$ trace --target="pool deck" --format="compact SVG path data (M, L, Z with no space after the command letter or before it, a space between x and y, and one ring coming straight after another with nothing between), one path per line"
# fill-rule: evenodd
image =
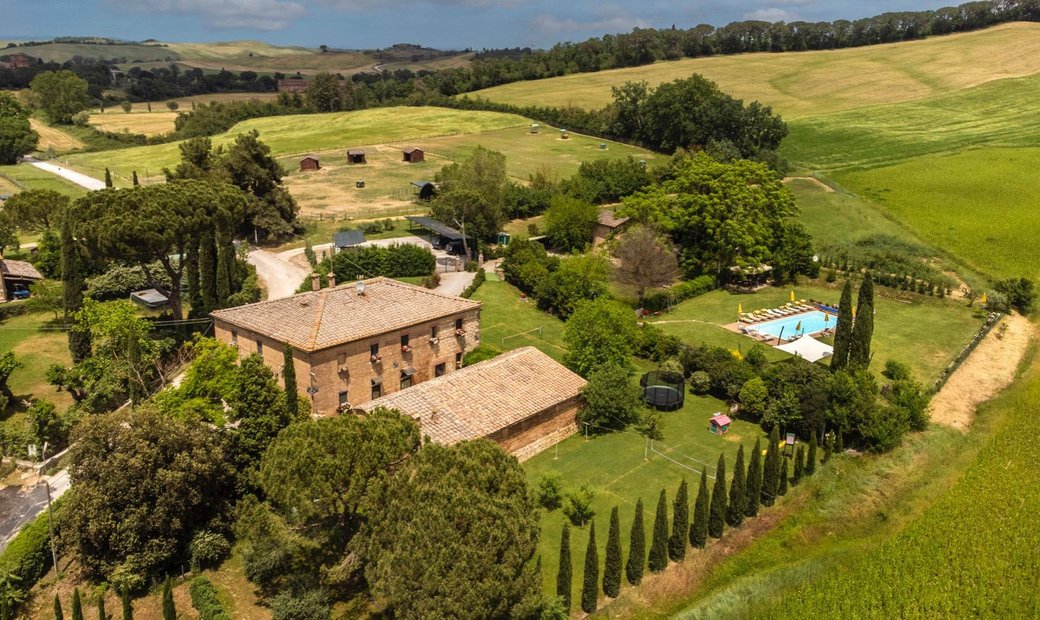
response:
M724 325L723 328L739 334L744 335L756 341L775 346L784 342L788 342L802 336L811 336L828 335L833 332L833 328L831 328L810 333L802 333L793 338L786 338L781 342L778 337L767 334L755 333L749 333L756 325L782 319L787 319L794 318L816 312L827 312L819 307L796 313L787 315L783 317L774 317L754 323L736 322Z

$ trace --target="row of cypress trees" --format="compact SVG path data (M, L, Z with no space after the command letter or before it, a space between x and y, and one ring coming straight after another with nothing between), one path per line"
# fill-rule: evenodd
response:
M167 578L163 584L162 597L162 608L163 620L176 620L176 610L173 597L171 581ZM84 620L84 616L79 588L74 588L71 603L71 620ZM129 590L123 589L120 594L122 613L122 620L133 620L133 615L132 603ZM114 616L110 616L106 613L104 595L99 595L97 602L97 620L114 620ZM56 594L54 598L53 608L55 620L64 620L64 614L60 597Z
M860 367L865 368L869 365L871 357L871 344L874 326L874 289L872 277L868 271L860 287L854 316L852 312L852 288L851 281L845 280L839 304L839 313L835 330L833 353L830 365L833 370L839 370L848 367Z
M687 481L682 479L673 501L671 528L668 522L667 491L660 491L653 524L651 543L647 554L642 499L637 500L630 535L628 560L624 565L624 576L631 585L640 585L646 566L653 573L664 571L669 562L683 562L688 547L705 548L710 538L720 539L727 527L739 527L745 519L757 516L761 506L772 506L777 498L786 494L789 486L816 472L818 443L814 434L808 446L800 445L791 459L782 454L778 429L774 428L770 435L763 460L761 441L757 439L746 468L743 444L738 449L728 491L725 455L719 455L713 488L710 492L707 473L703 468L691 521ZM611 511L603 576L599 576L599 560L594 521L590 523L590 531L586 551L580 606L585 613L596 611L599 589L609 598L616 598L621 591L622 555L618 506ZM561 537L560 557L556 593L568 613L571 609L573 577L569 526L565 522ZM841 450L840 436L833 441L829 435L825 440L825 461L829 459L834 449ZM789 459L794 460L794 476L790 475Z

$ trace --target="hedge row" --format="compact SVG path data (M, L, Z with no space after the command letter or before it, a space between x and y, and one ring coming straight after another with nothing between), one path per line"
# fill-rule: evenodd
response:
M230 615L224 608L213 585L207 577L197 576L190 582L189 590L193 606L199 613L199 620L230 620Z
M472 297L472 296L486 280L486 273L484 268L482 268L477 271L473 281L461 294L461 297L468 299Z
M643 309L652 312L665 310L670 306L706 293L716 288L716 281L713 276L703 275L692 280L679 283L669 288L658 291L644 297Z
M45 509L35 519L24 526L0 555L0 574L9 577L8 584L14 584L18 591L23 594L29 591L39 579L43 577L52 566L52 559L49 546L50 540L48 514ZM58 515L61 500L56 500L52 506L55 513L55 521L59 522Z

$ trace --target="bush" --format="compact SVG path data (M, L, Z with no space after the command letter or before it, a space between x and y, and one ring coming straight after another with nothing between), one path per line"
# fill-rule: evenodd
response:
M38 580L44 576L51 566L50 541L48 515L45 510L20 530L0 555L0 573L17 592L7 594L19 597L30 590ZM56 517L60 511L60 500L56 500L52 506Z
M595 516L595 511L590 507L595 497L595 491L590 485L585 484L578 491L566 494L566 503L563 508L564 515L570 520L573 525L581 527Z
M665 310L670 306L706 293L716 288L716 279L711 276L703 275L691 280L682 282L673 286L644 296L643 308L651 312L657 312Z
M338 283L352 282L359 277L366 278L383 276L389 278L422 277L433 275L437 262L430 249L410 244L393 244L389 246L369 246L350 251L340 252L319 262L315 269L320 275L322 286L327 285L327 275L331 270L335 275ZM305 292L311 290L311 284L309 280L301 284L297 292Z
M199 612L199 620L230 620L230 615L224 608L212 583L205 576L197 576L190 582L189 591L194 608Z
M463 364L467 366L491 359L503 353L503 351L497 347L486 343L482 343L464 356Z
M611 429L620 430L638 421L639 411L643 403L641 389L631 381L627 370L614 366L604 366L592 372L582 393L586 400L586 406L580 414L578 421L589 426L588 432L595 434Z
M100 301L119 299L126 299L133 292L150 287L147 276L141 266L133 266L117 265L98 275L86 279L86 287L85 296ZM153 283L159 286L169 288L171 283L165 269L156 261L148 266L148 270L152 277Z
M711 387L711 377L706 371L696 371L691 374L689 378L689 384L691 392L697 395L702 395L707 394Z
M311 590L298 595L286 592L280 594L272 598L270 604L273 620L328 620L331 616L331 609L327 595L319 590Z
M895 360L890 359L886 361L884 369L882 373L885 377L894 381L901 381L911 379L911 372L909 366Z
M1026 278L1009 278L1000 282L995 286L996 290L1007 298L1007 302L1010 307L1015 309L1024 314L1030 312L1036 300L1038 295L1033 282Z
M466 298L471 298L472 296L486 280L486 271L482 268L476 272L474 279L468 287L462 292L461 297Z
M539 478L536 497L538 504L547 510L551 511L561 507L563 502L563 477L557 472L548 472Z
M189 546L191 565L196 570L217 565L226 558L230 550L230 544L225 536L210 530L200 530L193 538Z

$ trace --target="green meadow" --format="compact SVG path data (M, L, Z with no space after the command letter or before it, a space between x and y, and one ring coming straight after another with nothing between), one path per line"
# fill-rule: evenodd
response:
M0 166L0 181L5 193L10 190L12 194L21 188L32 189L50 189L74 197L78 197L86 194L86 190L53 174L26 163L21 164Z

